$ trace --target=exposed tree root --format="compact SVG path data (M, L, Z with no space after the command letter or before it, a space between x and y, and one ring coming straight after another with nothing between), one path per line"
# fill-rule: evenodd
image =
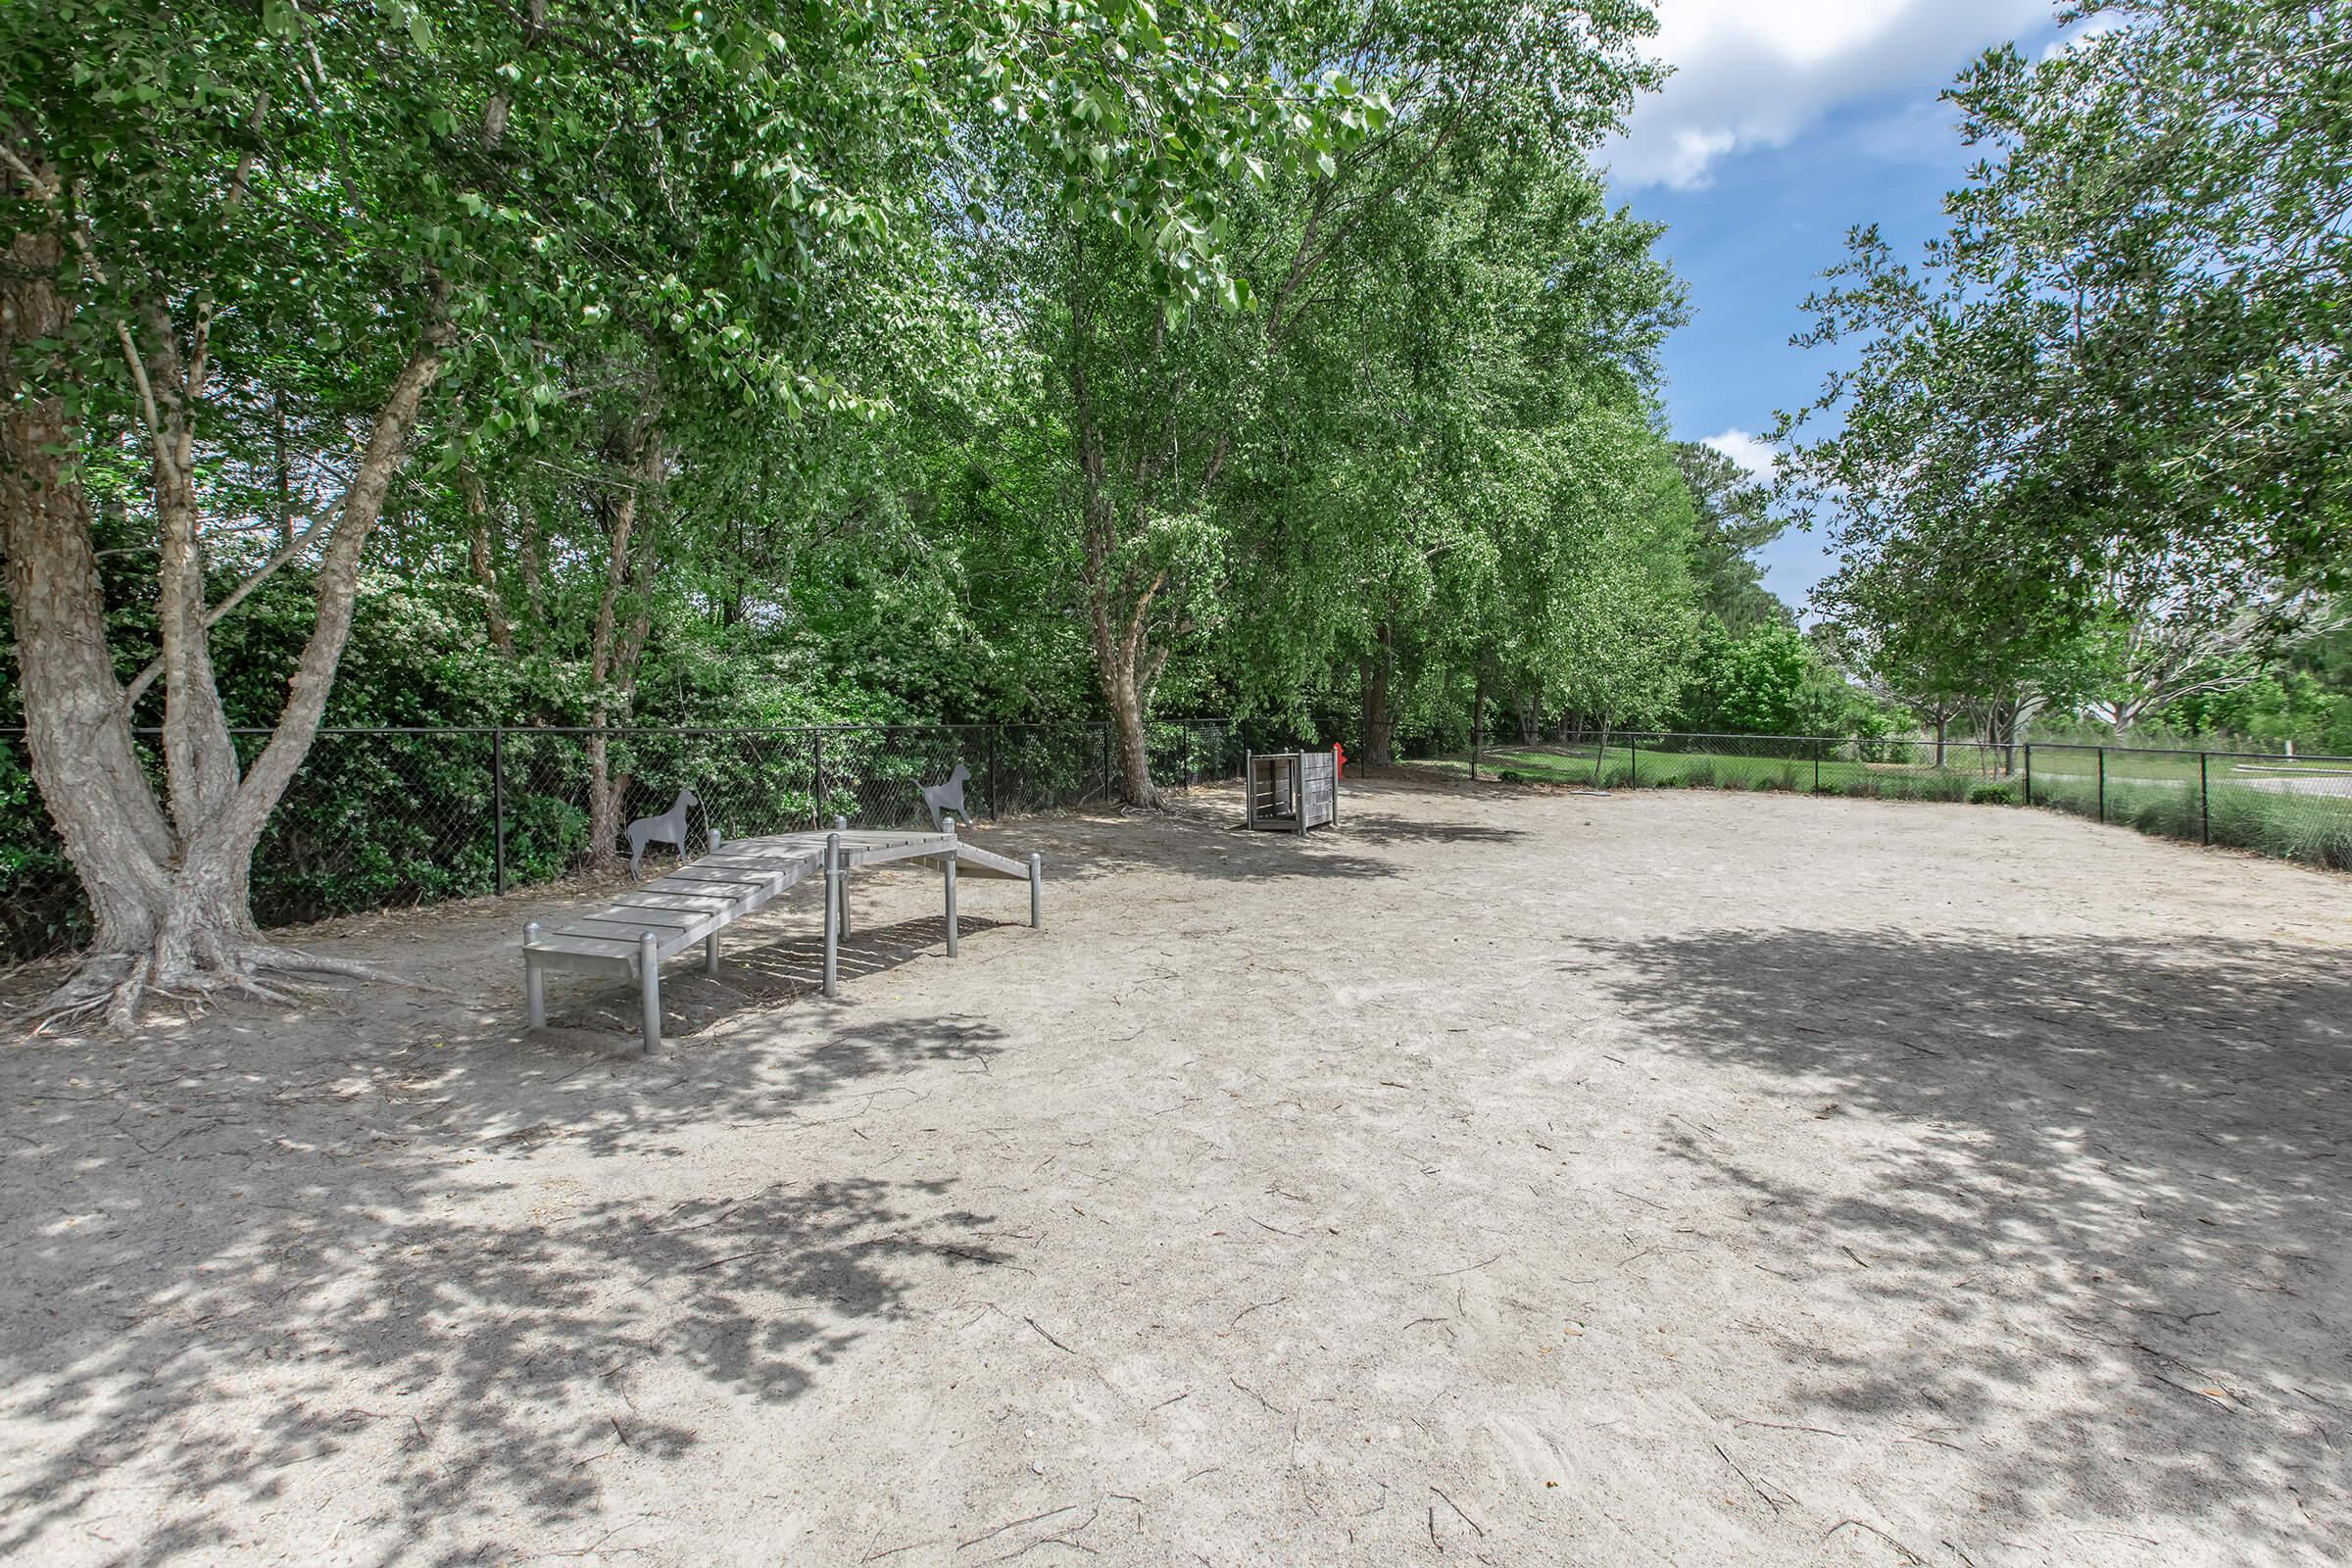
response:
M162 954L92 953L35 1008L33 1034L79 1021L102 1019L106 1030L118 1035L135 1034L152 1003L178 1003L193 1016L224 996L237 996L273 1004L290 1004L319 994L321 987L284 977L318 975L434 989L426 983L375 965L324 956L254 938L228 943L208 940L201 959L182 952L170 960Z
M303 973L331 975L343 978L399 985L430 991L443 990L422 980L386 968L354 960L334 958L273 944L262 944L255 949L260 967L282 973Z

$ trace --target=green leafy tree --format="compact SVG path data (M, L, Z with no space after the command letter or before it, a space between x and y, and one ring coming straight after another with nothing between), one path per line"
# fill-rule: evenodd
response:
M1819 602L1886 662L1884 672L1914 701L1974 703L2003 731L2034 702L2071 702L2097 688L2115 626L2151 647L2227 635L2252 612L2338 582L2352 554L2344 452L2352 415L2340 315L2352 243L2339 217L2352 192L2352 126L2339 110L2352 45L2325 9L2278 0L2101 0L2074 13L2106 25L2036 63L2010 47L1988 53L1946 94L1984 159L1947 200L1949 226L1916 269L1897 263L1873 229L1857 232L1805 342L1859 341L1854 365L1831 376L1815 406L1782 424L1788 493L1802 514L1833 517L1842 562ZM2120 695L2128 706L2163 698L2159 680ZM1837 426L1811 440L1814 418Z
M1203 635L1228 612L1234 576L1264 537L1235 509L1273 501L1259 457L1271 448L1286 473L1306 468L1305 430L1274 400L1297 364L1334 361L1326 322L1368 297L1364 273L1403 262L1390 246L1398 217L1498 149L1525 148L1564 159L1598 140L1655 74L1637 53L1652 20L1641 5L1595 0L1533 13L1513 6L1327 5L1236 15L1237 51L1222 72L1324 86L1325 110L1300 109L1234 160L1233 198L1217 211L1182 217L1163 235L1252 259L1246 276L1193 269L1230 309L1223 316L1176 316L1128 251L1084 224L1048 224L1043 216L1068 210L1069 182L1012 168L1005 178L1004 308L1020 314L1040 356L1059 373L1075 526L1083 545L1076 580L1103 699L1117 727L1125 794L1140 805L1153 800L1143 728L1152 694L1173 651Z
M1214 200L1234 139L1300 97L1260 79L1212 87L1200 64L1224 29L1131 0L1039 8L551 6L206 4L161 9L102 0L0 11L0 533L33 773L95 911L95 942L52 1006L130 1024L146 992L270 991L263 973L343 968L264 939L250 915L251 852L324 716L377 531L426 448L466 496L465 545L478 581L493 578L504 551L488 520L541 502L543 602L554 609L559 537L597 541L583 698L595 718L627 714L666 563L700 555L713 524L686 496L729 427L774 438L791 419L879 410L858 384L864 350L915 312L856 281L896 270L910 228L928 228L956 178L958 137L989 125L1072 193L1062 212L1144 257L1154 296L1182 304L1216 294L1225 252L1180 224ZM220 687L212 631L282 568L307 580L312 621L259 755L239 753ZM145 648L115 645L93 538L106 516L152 543ZM567 492L506 482L494 464L512 456L588 474ZM151 787L131 728L149 690L160 707L162 789ZM596 814L608 826L616 795L600 761ZM575 444L553 456L537 445L561 430ZM485 617L513 602L484 585Z
M1673 455L1695 508L1690 566L1705 610L1727 628L1737 634L1772 620L1787 620L1792 615L1788 606L1763 585L1763 571L1754 555L1785 533L1789 520L1772 511L1771 485L1757 480L1724 453L1701 442L1676 442Z

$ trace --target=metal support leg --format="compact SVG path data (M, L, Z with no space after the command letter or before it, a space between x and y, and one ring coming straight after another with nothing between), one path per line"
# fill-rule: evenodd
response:
M537 921L527 923L523 956L527 1022L530 1029L543 1029L546 1025L544 975L531 951L538 941L541 928Z
M639 950L643 1010L643 1035L646 1054L650 1055L658 1054L661 1047L661 1013L659 957L657 940L654 932L648 931L641 935Z
M827 836L825 853L823 995L830 999L838 995L839 898L841 839L837 832Z
M719 972L719 935L715 930L707 935L705 946L705 969L707 975L715 977Z
M1033 852L1029 858L1029 868L1031 914L1031 924L1033 928L1042 928L1042 855Z
M949 849L944 860L945 912L947 935L947 955L952 958L957 956L958 919L956 903L957 883L956 835L952 817L948 822Z
M838 884L839 912L838 925L840 935L846 939L851 931L850 907L848 901L848 868L845 861L841 867ZM847 818L843 815L837 815L834 823L835 833L847 832Z

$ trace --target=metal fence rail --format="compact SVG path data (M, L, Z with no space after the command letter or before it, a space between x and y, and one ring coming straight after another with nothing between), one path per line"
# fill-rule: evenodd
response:
M251 891L256 917L269 926L496 893L562 880L591 864L591 751L602 744L610 779L621 781L617 820L662 811L683 788L704 802L691 820L697 844L706 820L728 838L811 827L845 815L856 828L903 827L923 818L919 788L967 768L966 802L975 817L1077 808L1116 798L1116 754L1106 722L1020 725L611 728L547 727L323 728L254 852ZM22 732L0 732L0 964L71 950L88 937L88 906L32 780ZM1239 777L1241 732L1228 720L1154 721L1149 728L1151 774L1163 790ZM238 730L233 737L248 763L268 740L268 730Z

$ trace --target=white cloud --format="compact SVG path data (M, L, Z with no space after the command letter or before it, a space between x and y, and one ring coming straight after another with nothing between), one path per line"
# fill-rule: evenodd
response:
M1938 88L1979 51L2050 20L2052 0L1657 0L1660 29L1651 49L1677 70L1663 91L1638 104L1625 136L1613 140L1600 154L1620 185L1665 184L1684 190L1705 186L1718 163L1743 149L1784 146L1843 102Z
M1735 427L1704 439L1702 443L1729 458L1755 479L1768 482L1772 478L1777 450L1771 443L1743 429Z

